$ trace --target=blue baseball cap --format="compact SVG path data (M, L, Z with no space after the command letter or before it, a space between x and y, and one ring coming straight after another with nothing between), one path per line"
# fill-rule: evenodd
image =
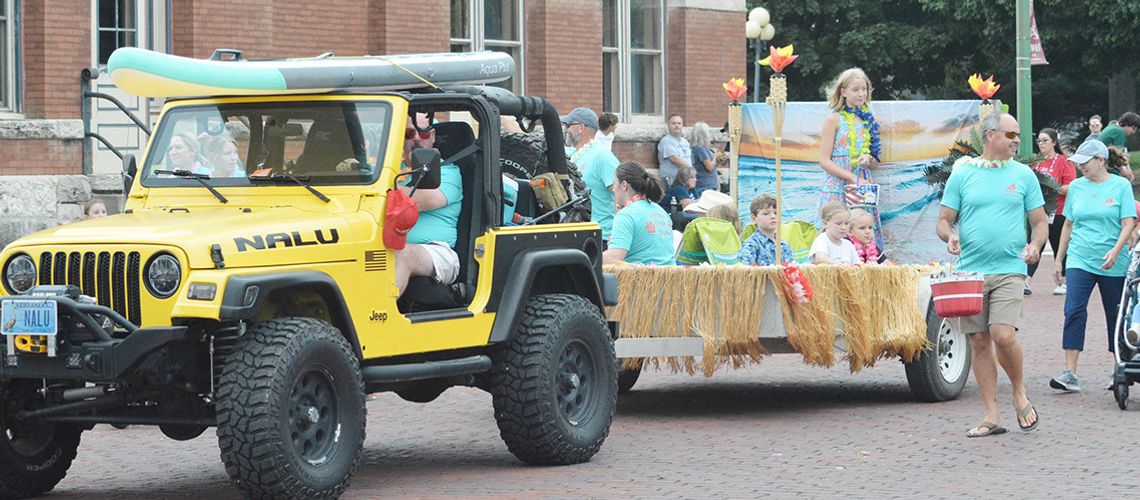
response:
M1101 142L1095 139L1090 139L1081 144L1075 153L1069 159L1076 164L1083 164L1095 157L1108 159L1109 155L1107 147Z
M597 130L599 129L597 113L587 108L580 107L574 109L566 115L560 117L560 121L564 124L569 124L573 122L577 122L581 123L587 127Z

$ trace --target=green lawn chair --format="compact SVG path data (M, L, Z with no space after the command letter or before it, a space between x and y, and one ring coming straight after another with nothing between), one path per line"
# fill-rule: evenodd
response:
M678 265L699 265L705 262L730 265L738 262L737 255L741 247L741 241L732 223L721 219L709 217L700 217L690 222L683 233L681 243L678 248L676 258Z

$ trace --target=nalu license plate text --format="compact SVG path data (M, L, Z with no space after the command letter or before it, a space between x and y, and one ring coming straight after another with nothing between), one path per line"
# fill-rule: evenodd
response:
M55 335L57 331L57 302L50 300L5 300L0 303L0 332L4 335Z

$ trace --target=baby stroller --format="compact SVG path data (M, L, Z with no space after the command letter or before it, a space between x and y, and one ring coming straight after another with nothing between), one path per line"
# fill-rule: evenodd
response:
M1116 359L1116 366L1114 367L1112 391L1120 409L1125 411L1128 405L1129 389L1132 384L1140 381L1140 344L1135 338L1130 343L1126 332L1135 319L1140 318L1140 311L1136 310L1140 296L1140 249L1134 248L1132 252L1132 258L1126 276L1125 285L1120 304L1118 316L1114 330L1114 340ZM1133 312L1139 313L1134 317Z

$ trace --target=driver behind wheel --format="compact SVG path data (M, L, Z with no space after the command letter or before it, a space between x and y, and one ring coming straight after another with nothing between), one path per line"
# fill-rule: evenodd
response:
M462 178L458 167L452 164L440 166L440 186L435 189L416 189L413 194L410 186L402 186L398 188L412 197L420 211L419 219L406 235L407 244L400 250L397 246L389 245L396 249L396 285L402 295L411 276L428 276L445 285L453 283L459 275L459 257L453 248L456 243L462 197ZM406 127L404 147L404 158L415 149L434 147L435 133L426 114L417 113L415 117L417 128L409 117Z

